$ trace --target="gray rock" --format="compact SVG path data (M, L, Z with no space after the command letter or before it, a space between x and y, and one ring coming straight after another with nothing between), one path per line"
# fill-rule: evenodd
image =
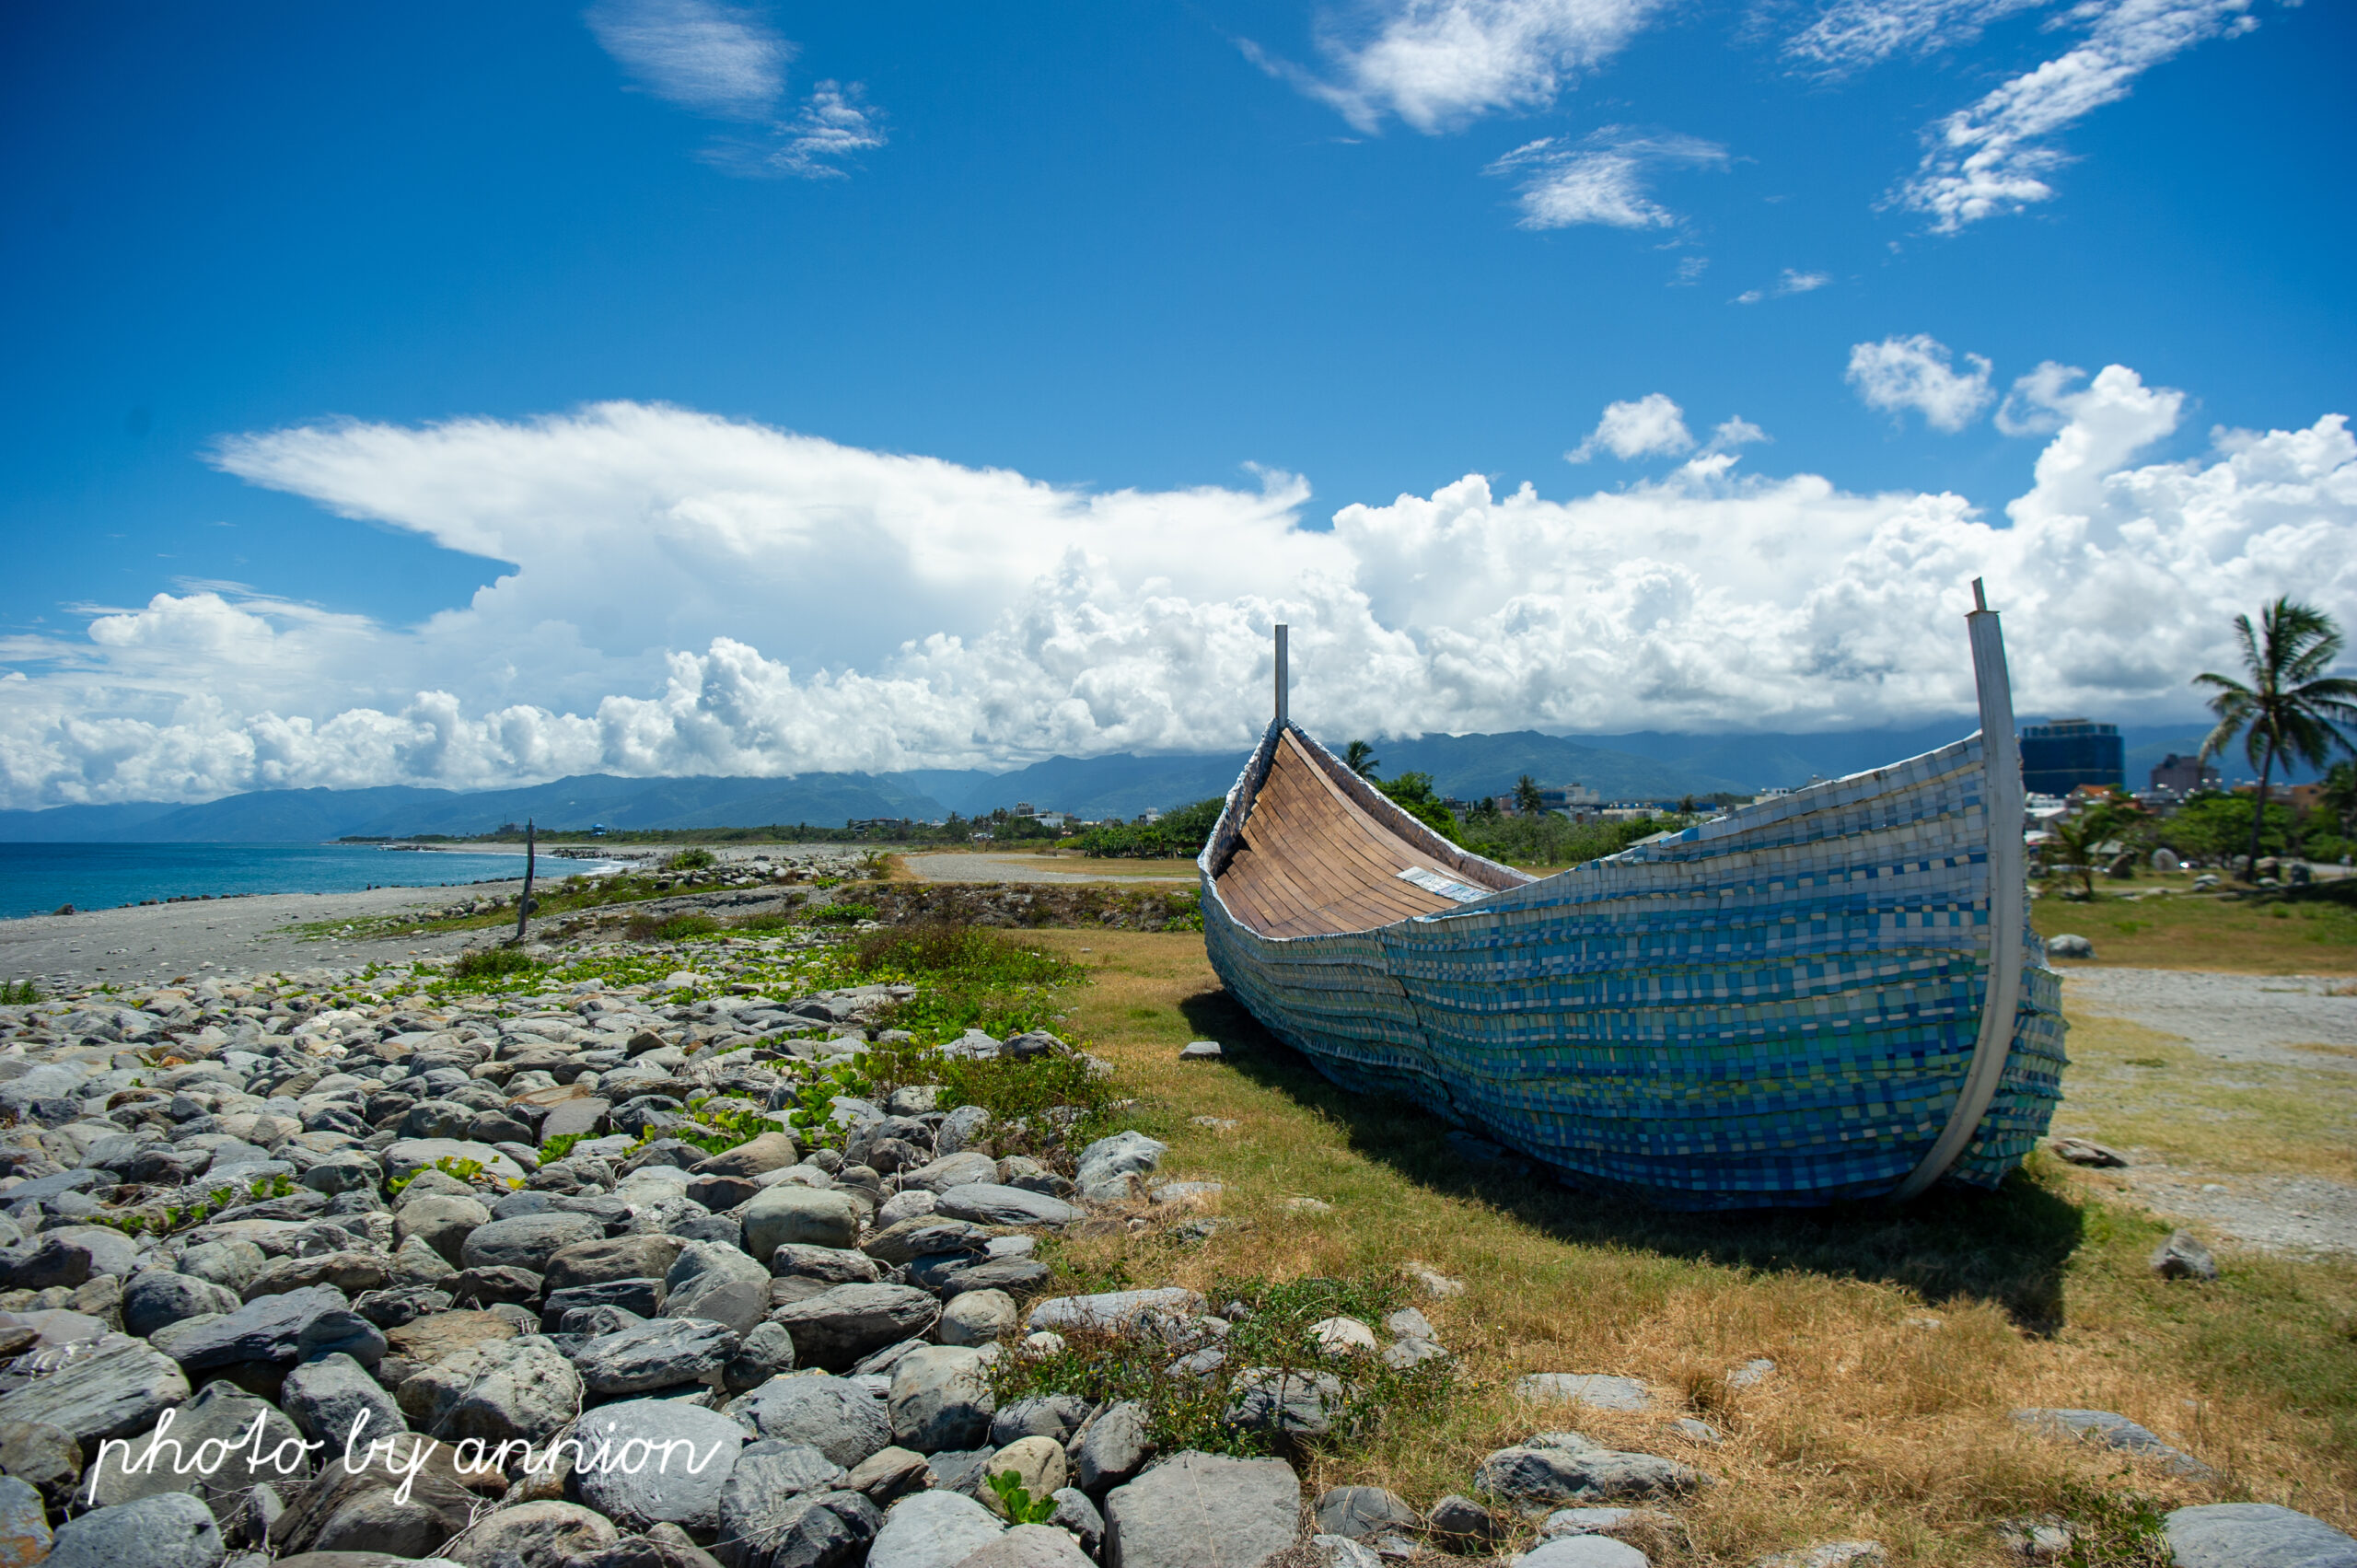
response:
M52 1534L47 1519L42 1493L28 1481L14 1474L0 1475L0 1563L11 1568L27 1568L47 1557L52 1543Z
M845 1470L809 1446L763 1441L743 1448L720 1498L717 1556L739 1568L754 1562L805 1563L823 1559L826 1549L842 1551L872 1538L881 1519L864 1497L852 1521L873 1520L864 1531L845 1527L845 1521L808 1518L798 1505L822 1494L846 1491Z
M2069 1163L2092 1167L2125 1167L2129 1163L2126 1157L2114 1149L2092 1140L2075 1137L2056 1137L2049 1145L2053 1153Z
M853 1468L845 1483L882 1507L901 1495L931 1483L927 1458L900 1447L886 1446Z
M630 1279L663 1279L687 1244L679 1238L657 1234L637 1234L579 1243L561 1249L550 1257L544 1275L545 1287L552 1293Z
M936 1130L935 1144L936 1155L945 1158L964 1152L979 1152L986 1154L991 1122L990 1113L981 1107L969 1105L952 1109Z
M996 1403L988 1385L985 1362L980 1352L965 1347L926 1346L904 1355L893 1369L889 1402L893 1442L919 1453L973 1447L989 1437Z
M1541 1402L1570 1402L1607 1411L1641 1412L1654 1409L1655 1398L1640 1380L1618 1376L1558 1373L1538 1373L1517 1378L1515 1392L1520 1399Z
M900 1176L902 1191L919 1190L937 1194L956 1186L994 1182L997 1178L997 1164L988 1154L971 1150L962 1152L945 1150L939 1158L913 1171L904 1171ZM953 1112L952 1121L960 1113Z
M679 1400L639 1400L598 1407L581 1419L577 1432L619 1458L625 1443L647 1443L651 1457L633 1475L623 1465L585 1467L575 1471L583 1501L624 1527L642 1530L658 1522L673 1522L695 1535L718 1528L720 1500L745 1441L742 1428L725 1416Z
M222 1286L242 1300L245 1285L266 1262L266 1256L249 1240L225 1239L191 1246L180 1254L180 1272Z
M542 1331L556 1331L563 1322L564 1314L573 1310L597 1308L620 1311L635 1319L646 1319L659 1315L666 1297L665 1281L659 1278L615 1280L546 1293L541 1303Z
M890 1441L890 1420L885 1392L867 1384L830 1376L778 1377L727 1405L726 1413L754 1435L812 1446L838 1466L853 1467L887 1447Z
M348 1297L386 1287L390 1282L390 1260L382 1253L358 1249L345 1249L329 1252L302 1254L276 1259L255 1274L245 1289L248 1300L324 1283L332 1284Z
M961 1293L946 1303L935 1329L935 1337L943 1345L975 1346L994 1342L1014 1330L1018 1321L1015 1301L1003 1291L986 1289Z
M124 1288L122 1309L125 1331L143 1339L169 1324L199 1315L233 1313L241 1303L238 1295L211 1281L179 1272L154 1271L135 1275Z
M1433 1535L1460 1550L1476 1550L1487 1544L1496 1534L1496 1523L1487 1507L1459 1494L1451 1494L1435 1501L1426 1521Z
M790 1333L783 1325L766 1321L755 1326L744 1338L723 1369L723 1384L731 1393L741 1394L761 1386L772 1378L795 1368L795 1350Z
M465 1489L449 1466L428 1463L412 1479L404 1469L389 1469L380 1460L348 1474L339 1456L324 1466L313 1482L290 1499L284 1514L271 1526L271 1546L279 1552L365 1552L387 1554L395 1560L432 1556L438 1548L470 1526L478 1499ZM304 1562L300 1555L281 1561Z
M1050 1526L1022 1525L1009 1529L960 1561L954 1568L1092 1568L1092 1560L1074 1538L1051 1522Z
M770 1269L773 1277L814 1280L826 1284L877 1283L884 1277L878 1263L864 1250L790 1245L781 1245L770 1258Z
M1422 1529L1424 1520L1402 1499L1382 1488L1350 1486L1332 1489L1318 1496L1314 1508L1317 1528L1321 1532L1355 1539L1387 1531Z
M2149 1430L2116 1412L2071 1409L2024 1409L2012 1411L2014 1421L2053 1436L2084 1440L2120 1451L2156 1459L2174 1474L2197 1479L2209 1478L2213 1472L2209 1466L2163 1441Z
M999 1291L1012 1296L1027 1296L1035 1293L1051 1278L1051 1270L1028 1255L1010 1254L995 1256L962 1255L971 1260L939 1272L937 1275L927 1270L930 1284L946 1301L974 1291ZM912 1283L927 1283L917 1281L919 1264L910 1265Z
M1207 1307L1202 1294L1182 1288L1168 1287L1047 1298L1034 1304L1026 1318L1026 1328L1031 1331L1077 1329L1175 1337L1191 1334L1195 1324L1204 1314Z
M1033 1396L999 1408L993 1417L989 1439L994 1447L1003 1447L1028 1436L1048 1436L1061 1444L1067 1444L1089 1413L1089 1402L1073 1394Z
M298 1365L286 1375L278 1403L306 1437L328 1443L328 1451L339 1454L363 1416L367 1418L358 1450L365 1452L367 1441L403 1430L407 1423L393 1396L358 1362L340 1353Z
M1384 1559L1378 1552L1364 1545L1343 1537L1329 1534L1318 1534L1311 1537L1311 1543L1322 1555L1318 1559L1322 1568L1383 1568Z
M373 1191L380 1179L381 1172L377 1161L366 1153L355 1150L348 1150L316 1161L296 1178L301 1186L330 1195L365 1190Z
M860 1249L866 1256L888 1265L901 1265L923 1256L958 1253L969 1254L984 1252L992 1237L983 1226L968 1220L930 1214L899 1222L869 1237ZM938 1196L926 1193L938 1203Z
M1085 1211L1054 1197L1013 1187L979 1183L950 1188L938 1193L936 1214L987 1225L1064 1225L1084 1217Z
M569 1360L551 1342L537 1336L480 1342L448 1354L403 1380L397 1393L399 1405L415 1430L452 1442L474 1436L493 1445L517 1437L538 1443L572 1419L580 1407L584 1385Z
M724 1324L700 1317L646 1322L593 1338L573 1348L572 1361L588 1392L598 1397L637 1393L703 1380L725 1366L737 1346L738 1335Z
M1531 1512L1569 1504L1609 1501L1622 1497L1664 1495L1687 1492L1708 1483L1708 1478L1687 1466L1657 1456L1606 1449L1574 1434L1550 1434L1559 1446L1520 1446L1492 1452L1475 1471L1478 1490L1512 1506Z
M400 1285L430 1284L447 1279L458 1272L449 1260L420 1237L412 1237L399 1242L392 1257L390 1270L393 1280Z
M1225 1414L1227 1421L1250 1429L1299 1437L1328 1436L1345 1422L1350 1388L1332 1374L1266 1367L1248 1368L1237 1374L1231 1386L1231 1396Z
M296 1485L308 1474L311 1461L293 1423L277 1410L228 1383L215 1381L200 1389L187 1403L160 1414L157 1426L127 1440L129 1447L101 1443L82 1484L82 1495L105 1507L170 1491L190 1491L215 1505L258 1484ZM206 1444L219 1445L219 1458L210 1465L199 1455ZM259 1440L250 1437L260 1420Z
M395 1232L397 1243L417 1237L446 1261L459 1263L464 1240L474 1230L493 1222L490 1211L474 1196L429 1193L404 1202L395 1215Z
M437 1551L437 1556L470 1568L562 1568L568 1559L614 1545L621 1537L613 1525L597 1513L575 1504L553 1500L523 1502L493 1512Z
M2357 1568L2357 1540L2316 1518L2282 1506L2259 1504L2224 1504L2179 1508L2164 1516L2164 1528L2177 1568Z
M2209 1281L2218 1278L2218 1268L2208 1249L2188 1231L2177 1230L2151 1256L2147 1263L2154 1273L2165 1279L2187 1278Z
M1095 1496L1129 1481L1140 1471L1153 1452L1149 1415L1144 1407L1131 1400L1111 1404L1094 1420L1079 1438L1074 1456L1074 1479L1081 1490Z
M1109 1493L1106 1503L1106 1568L1257 1568L1290 1547L1295 1539L1300 1506L1299 1484L1292 1469L1279 1459L1240 1460L1186 1451Z
M191 1387L179 1365L144 1342L123 1339L71 1365L0 1397L0 1424L22 1423L57 1427L92 1454L99 1439L126 1436L152 1426L161 1411L188 1399Z
M924 1291L907 1286L879 1283L841 1285L775 1309L769 1319L784 1326L792 1336L800 1363L836 1371L846 1369L867 1354L903 1340L920 1337L930 1330L939 1312L939 1303Z
M712 1242L690 1242L683 1247L666 1276L665 1317L675 1318L706 1318L725 1325L740 1337L761 1321L770 1307L770 1277L765 1268L735 1247Z
M1049 1521L1051 1526L1068 1531L1078 1539L1083 1551L1092 1560L1099 1556L1104 1530L1102 1513L1086 1493L1074 1485L1056 1489L1052 1494L1056 1506Z
M99 1508L64 1524L57 1530L46 1568L123 1568L130 1563L144 1568L219 1568L226 1552L216 1521L207 1505L187 1492L168 1492L114 1506Z
M753 1197L743 1216L744 1250L765 1266L782 1244L846 1249L856 1245L862 1218L861 1208L841 1191L818 1190L789 1182L779 1182Z
M2078 959L2092 959L2096 958L2094 944L2083 935L2064 934L2047 939L2047 950L2049 957Z
M43 1495L62 1503L73 1490L83 1470L84 1456L80 1446L64 1431L52 1426L12 1422L0 1428L0 1472L37 1487ZM0 1544L0 1562L6 1562L6 1547ZM0 1539L7 1535L6 1528L0 1528Z
M1217 1061L1223 1059L1224 1051L1220 1043L1209 1040L1197 1040L1190 1042L1181 1049L1178 1059L1183 1062L1197 1061Z
M969 1555L993 1541L1004 1529L1004 1522L973 1499L950 1492L930 1490L900 1499L884 1515L883 1524L870 1550L866 1568L957 1568Z
M1512 1559L1513 1568L1649 1568L1650 1560L1642 1551L1609 1537L1601 1535L1562 1536L1541 1541L1535 1548Z
M500 1180L523 1179L527 1174L516 1161L492 1144L441 1138L407 1138L395 1141L381 1153L388 1177L398 1179L435 1165L437 1159L471 1160L483 1165L486 1174Z
M512 1268L543 1273L552 1254L568 1246L605 1239L604 1226L595 1218L583 1214L552 1212L493 1221L469 1232L461 1244L459 1261L467 1269Z
M880 1528L883 1517L872 1502L856 1491L838 1489L806 1494L782 1495L749 1493L744 1499L749 1510L733 1524L725 1512L716 1551L722 1561L737 1568L832 1568L857 1563Z
M1132 1129L1093 1143L1082 1151L1076 1162L1075 1177L1084 1198L1096 1202L1120 1202L1135 1194L1138 1185L1134 1179L1156 1169L1168 1146Z
M128 1276L139 1266L139 1248L130 1237L110 1227L76 1225L42 1231L31 1251L6 1265L6 1283L8 1288L33 1290L78 1287L98 1275Z
M376 1327L353 1311L344 1293L329 1283L258 1297L222 1318L202 1320L189 1319L157 1332L154 1344L192 1371L253 1361L287 1365L312 1355L340 1352L371 1366L385 1353L386 1339Z

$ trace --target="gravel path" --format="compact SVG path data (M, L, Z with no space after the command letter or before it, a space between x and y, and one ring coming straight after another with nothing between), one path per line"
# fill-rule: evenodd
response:
M2349 978L2256 976L2122 968L2072 968L2064 965L2065 997L2074 1010L2138 1023L2185 1040L2197 1052L2222 1060L2357 1072L2357 1057L2289 1049L2301 1043L2357 1047L2357 994L2330 994L2335 990L2352 991Z
M2181 1039L2197 1053L2222 1062L2264 1063L2329 1072L2357 1072L2357 1056L2295 1049L2302 1044L2357 1047L2357 999L2347 978L2257 976L2152 970L2065 968L2065 1003L2074 1013L2125 1019ZM2245 1245L2293 1253L2357 1253L2357 1187L2322 1178L2222 1173L2170 1165L2139 1150L2127 1168L2105 1173L2157 1213L2201 1221L2220 1235Z

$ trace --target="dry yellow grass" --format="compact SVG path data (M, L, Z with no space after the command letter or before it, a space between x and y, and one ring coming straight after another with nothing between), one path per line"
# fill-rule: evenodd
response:
M2169 1504L2244 1496L2289 1504L2348 1527L2357 1524L2357 1391L2343 1328L2357 1295L2357 1269L2229 1256L2227 1278L2210 1287L2155 1282L2142 1259L2164 1230L2144 1215L2107 1206L2078 1173L2044 1162L2004 1195L1938 1197L1904 1214L1852 1211L1717 1217L1666 1215L1514 1175L1469 1172L1448 1154L1442 1127L1411 1108L1335 1091L1233 1009L1193 936L1074 931L1035 935L1096 969L1069 1022L1135 1086L1154 1131L1173 1145L1164 1173L1225 1183L1212 1210L1247 1223L1190 1246L1169 1238L1167 1225L1068 1244L1073 1265L1125 1268L1135 1283L1211 1286L1222 1276L1343 1275L1417 1260L1467 1283L1463 1296L1421 1303L1469 1374L1469 1389L1446 1418L1387 1431L1353 1458L1315 1461L1310 1484L1383 1483L1422 1506L1467 1485L1481 1454L1539 1429L1564 1428L1694 1462L1723 1482L1675 1511L1679 1528L1655 1545L1657 1563L1731 1564L1812 1540L1872 1535L1902 1564L1994 1564L2009 1561L1992 1521L2068 1506L2074 1491L2137 1489ZM2061 1445L2015 1428L2007 1412L2026 1405L2114 1409L2143 1423L2220 1469L2219 1482L2190 1483L2108 1452ZM1643 1376L1667 1398L1664 1414L1635 1416L1523 1405L1510 1394L1515 1376L1542 1369ZM1671 1434L1667 1421L1689 1412L1718 1423L1728 1441L1711 1448ZM1755 1389L1727 1390L1723 1373L1756 1355L1775 1359L1779 1372ZM1201 1035L1223 1040L1232 1054L1221 1064L1178 1063L1176 1047ZM1329 1214L1286 1209L1292 1197L1321 1199Z

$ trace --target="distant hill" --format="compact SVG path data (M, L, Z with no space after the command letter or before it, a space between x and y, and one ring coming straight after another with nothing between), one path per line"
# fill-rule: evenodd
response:
M590 774L512 789L470 793L403 785L251 792L193 806L150 802L0 812L0 842L305 842L354 835L482 832L530 818L548 828L686 829L800 824L839 826L850 819L982 814L1025 802L1088 818L1128 817L1225 794L1244 766L1244 753L1122 754L1084 759L1056 757L1013 771L917 770L888 774L810 773L791 777L638 779ZM1690 735L1657 732L1551 737L1536 731L1373 740L1385 778L1413 770L1431 773L1441 794L1464 798L1504 793L1526 772L1545 785L1587 784L1608 800L1647 801L1802 784L1813 776L1832 778L1915 755L1969 734L1976 721L1964 715L1930 725L1815 734ZM2199 748L2200 726L2124 726L2129 786L2141 787L2163 754ZM2226 760L2229 781L2247 774L2237 755ZM1319 736L1339 750L1350 736Z

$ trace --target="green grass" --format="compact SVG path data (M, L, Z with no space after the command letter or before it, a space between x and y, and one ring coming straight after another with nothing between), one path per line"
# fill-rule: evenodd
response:
M911 1032L925 1043L942 1043L975 1028L1000 1038L1038 1029L1054 1029L1062 1020L1068 990L1086 976L1083 967L990 928L950 924L926 924L873 932L856 946L852 965L865 979L878 981L905 981L919 985L918 995L888 1010L878 1022Z
M42 998L37 985L30 980L10 982L0 982L0 1005L29 1005L40 1002Z
M2096 947L2096 960L2056 960L2064 970L2086 964L2272 974L2357 974L2357 879L2272 891L2194 893L2191 874L2141 873L2131 881L2098 877L2093 900L2064 900L2059 879L2049 879L2031 906L2033 927L2044 938L2066 933L2086 936Z
M505 947L493 947L461 954L450 966L447 972L455 979L473 980L536 975L547 966L520 949Z

